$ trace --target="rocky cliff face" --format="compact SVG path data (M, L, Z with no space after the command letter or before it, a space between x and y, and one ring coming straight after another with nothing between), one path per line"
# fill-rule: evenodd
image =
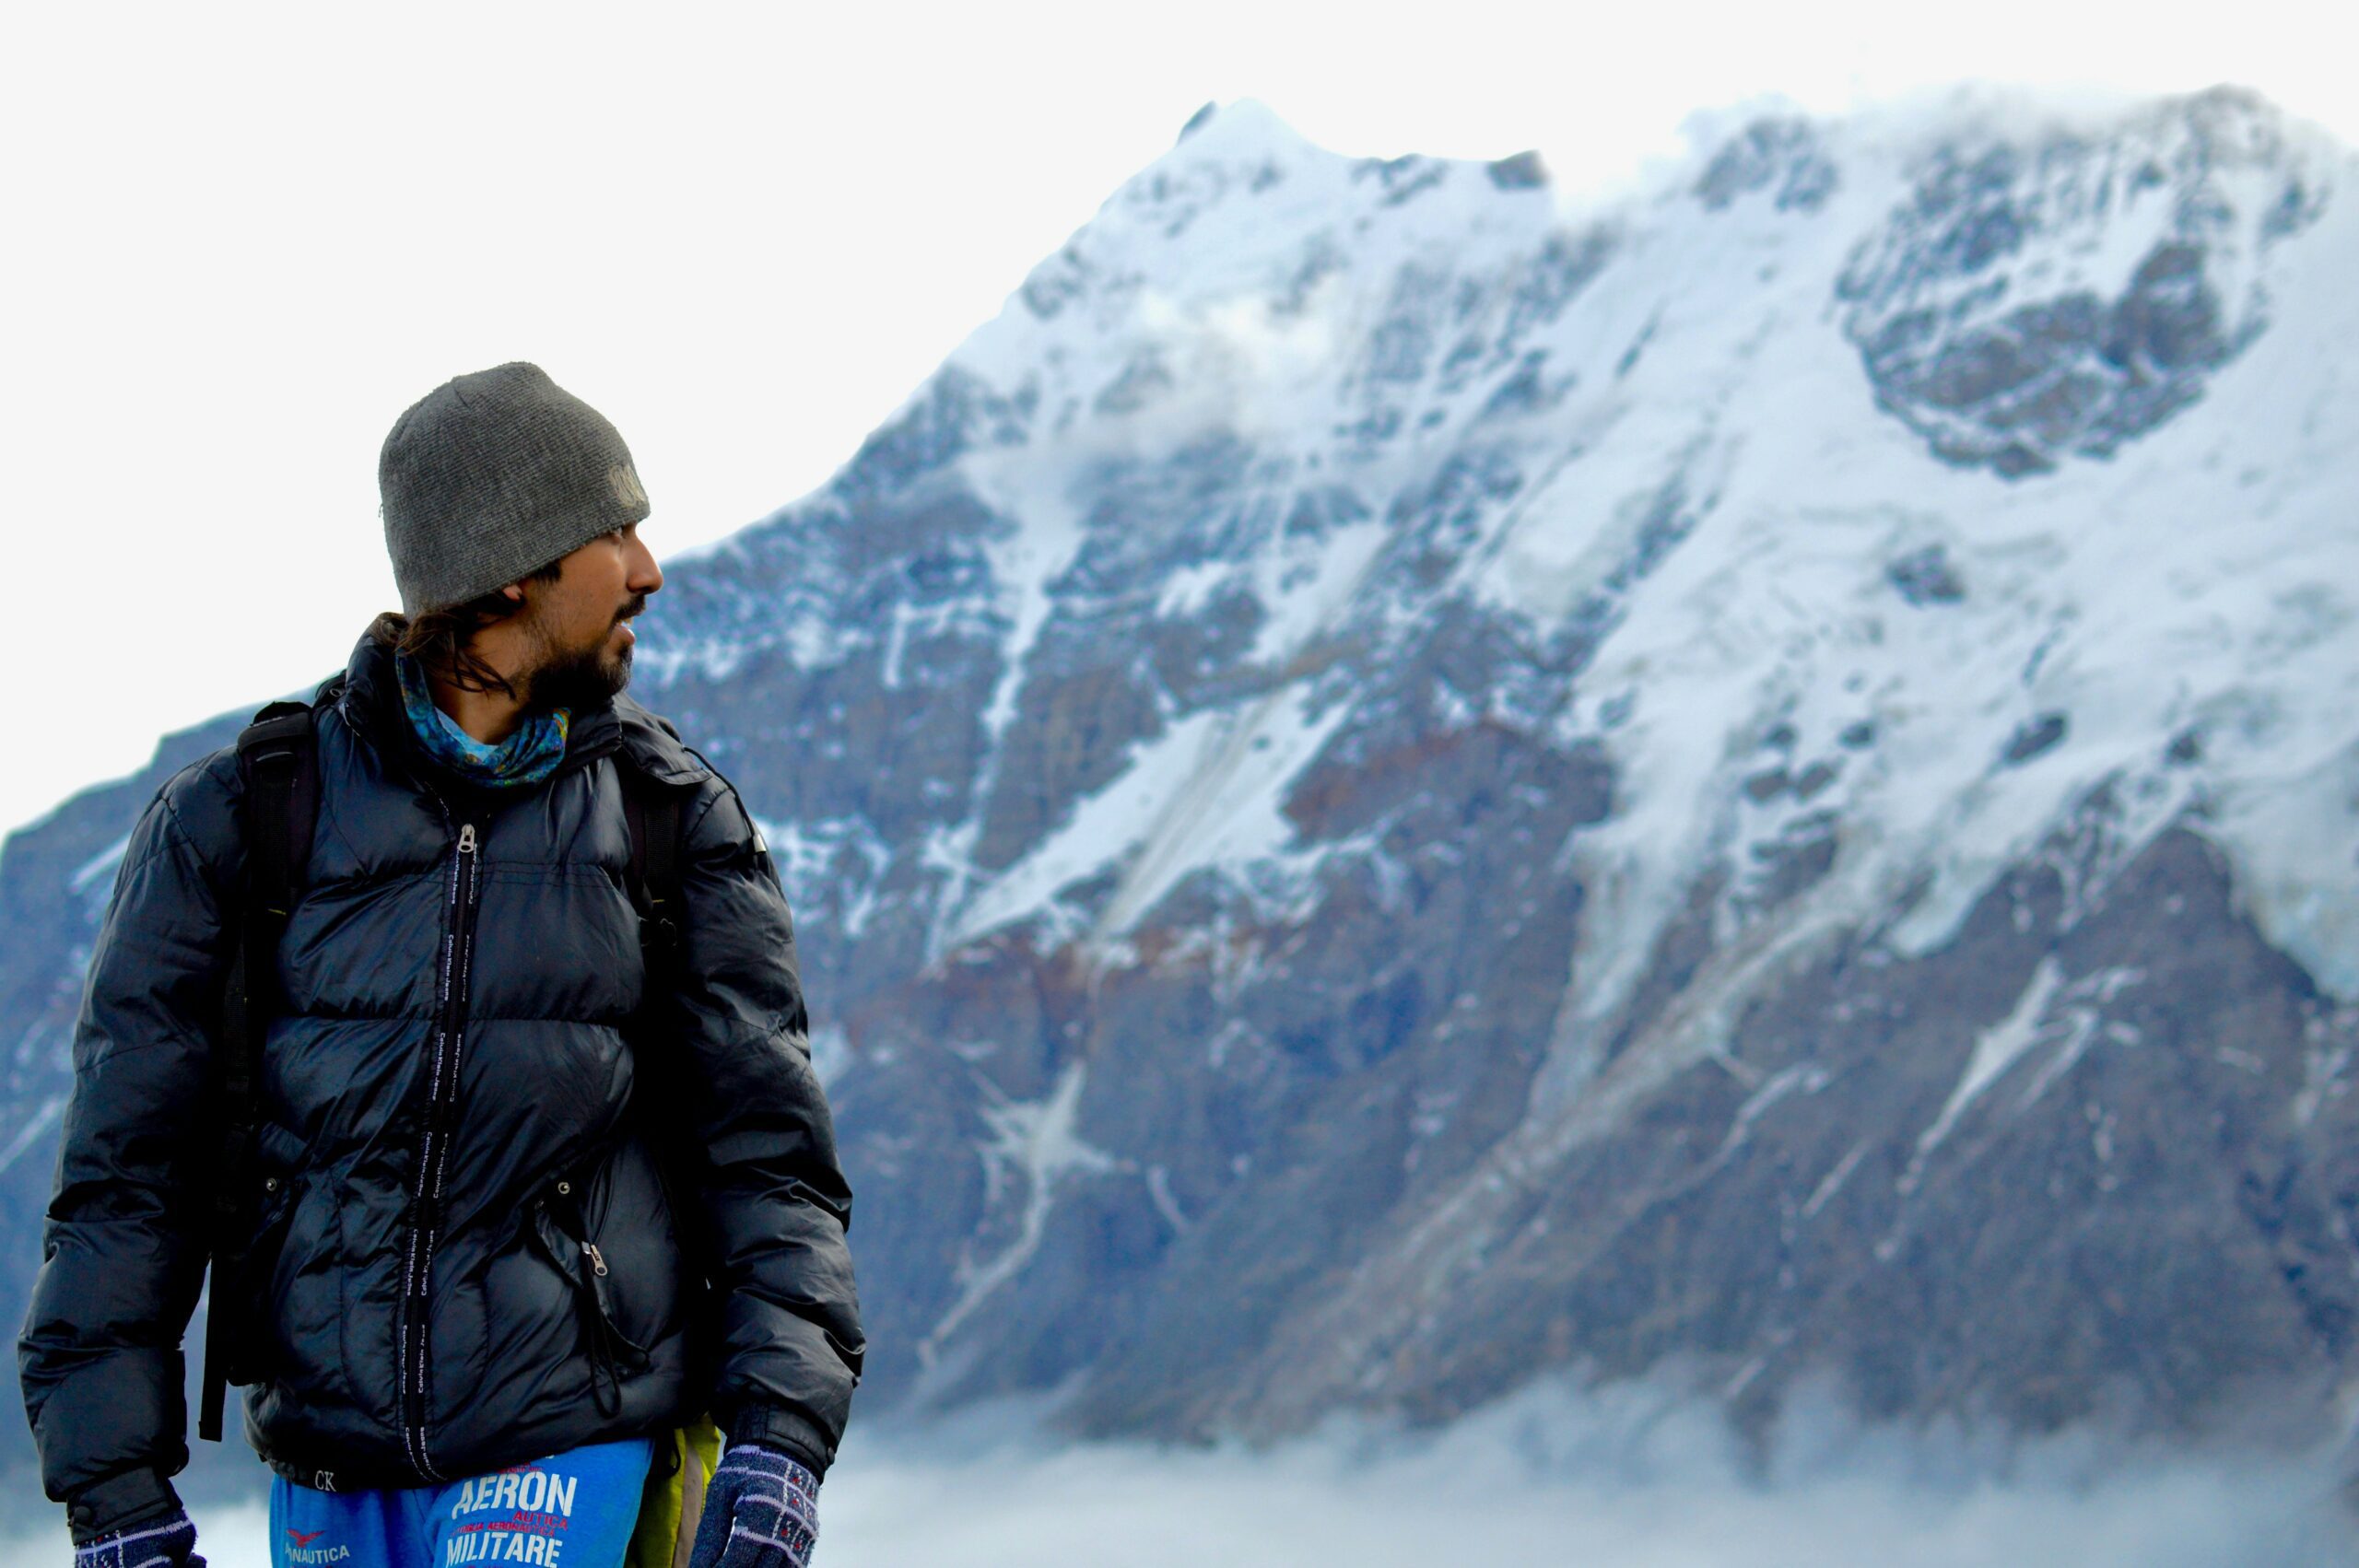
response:
M1309 146L1250 101L1206 113L1035 274L822 491L674 568L646 620L639 688L737 780L780 854L848 1164L876 1409L1055 1387L1080 1430L1281 1433L1350 1406L1439 1421L1558 1366L1608 1377L1671 1368L1758 1419L1802 1378L1832 1378L1872 1414L1965 1413L2045 1431L2102 1410L2200 1428L2264 1390L2300 1424L2325 1421L2359 1364L2354 1102L2359 535L2346 500L2359 450L2351 157L2246 97L2222 92L2074 120L1991 99L1858 124L1761 120L1611 207L1556 193L1538 161L1349 160ZM173 739L147 776L86 795L6 846L0 994L17 1128L0 1159L13 1311L31 1266L79 965L123 829L166 769L229 729Z

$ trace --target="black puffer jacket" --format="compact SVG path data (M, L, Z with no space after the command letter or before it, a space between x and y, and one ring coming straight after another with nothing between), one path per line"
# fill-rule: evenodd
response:
M841 1433L863 1352L846 1235L851 1199L813 1064L787 904L758 834L728 785L628 697L574 719L562 763L543 784L479 795L431 763L410 738L389 649L366 636L316 717L321 796L306 886L277 953L284 1002L266 1036L252 1299L235 1303L249 1440L279 1474L339 1488L419 1485L663 1425L710 1405L738 1439L765 1439L824 1472ZM201 1287L207 1176L218 1133L202 1110L241 854L235 756L225 750L166 783L132 832L88 974L59 1176L19 1363L49 1495L72 1502L78 1532L151 1509L186 1457L181 1340ZM622 1033L645 988L617 756L681 791L682 982L632 1050ZM687 1135L688 1164L657 1163L650 1136L660 1113ZM687 1256L710 1260L715 1310L694 1312Z

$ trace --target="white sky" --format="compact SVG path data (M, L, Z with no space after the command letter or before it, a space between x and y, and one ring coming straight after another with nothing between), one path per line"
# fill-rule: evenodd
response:
M0 14L0 442L11 602L0 626L11 766L0 771L0 831L146 759L158 732L279 695L336 669L370 614L395 602L376 512L375 452L394 415L447 376L523 357L611 416L632 446L656 509L644 532L661 554L721 536L812 489L1205 100L1257 97L1314 142L1354 156L1498 157L1537 146L1560 183L1613 181L1673 144L1685 115L1775 90L1822 111L1963 78L2172 92L2236 80L2359 140L2349 36L2323 36L2332 6L2023 3L1574 6L1462 0L1409 6L1191 0L1185 5L562 6L14 6Z

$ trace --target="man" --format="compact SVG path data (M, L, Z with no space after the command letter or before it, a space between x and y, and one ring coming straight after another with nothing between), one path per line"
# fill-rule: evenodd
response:
M318 805L304 878L276 948L276 994L262 1059L241 1299L224 1302L250 1441L271 1469L274 1562L368 1568L503 1561L600 1568L621 1562L651 1465L674 1460L673 1429L710 1410L729 1436L693 1541L696 1568L802 1568L816 1532L816 1491L839 1439L864 1352L845 1235L851 1202L810 1053L789 910L759 832L728 784L623 690L639 613L663 578L636 529L649 506L619 434L528 363L457 377L403 415L381 454L383 521L404 614L381 615L312 702ZM78 1568L202 1564L170 1479L187 1460L181 1340L200 1290L217 1139L216 1038L248 859L235 747L169 779L134 828L88 971L58 1182L19 1363L49 1496L67 1503ZM676 794L677 934L660 966L642 950L627 789Z

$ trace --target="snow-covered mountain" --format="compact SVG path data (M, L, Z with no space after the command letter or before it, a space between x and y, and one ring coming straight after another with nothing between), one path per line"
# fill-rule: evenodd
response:
M638 689L735 778L780 852L848 1165L876 1410L1052 1388L1078 1430L1277 1434L1351 1407L1440 1421L1555 1369L1676 1375L1758 1422L1815 1378L1873 1416L1956 1414L2047 1431L2097 1413L2194 1428L2239 1418L2256 1395L2304 1433L2331 1425L2358 1369L2359 836L2359 228L2353 155L2241 93L2097 110L1985 94L1832 124L1787 114L1730 123L1641 190L1603 204L1553 188L1540 160L1351 159L1311 146L1255 102L1207 109L943 365L824 490L687 559L650 607ZM169 739L148 774L73 801L0 857L0 1015L15 1124L0 1159L10 1305L30 1271L81 961L128 821L164 773L236 723Z

